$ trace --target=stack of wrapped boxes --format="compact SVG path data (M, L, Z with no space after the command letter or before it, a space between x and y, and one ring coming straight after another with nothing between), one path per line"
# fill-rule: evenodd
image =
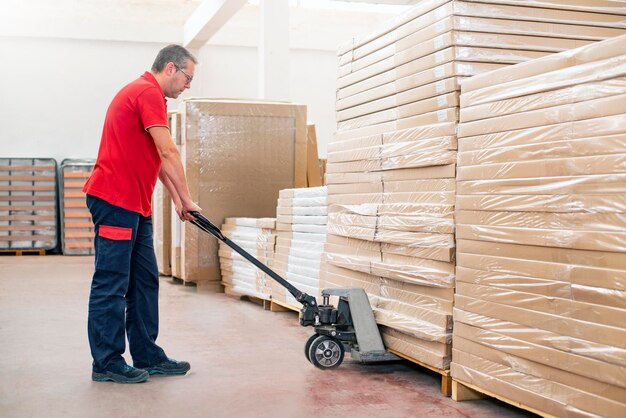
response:
M326 239L327 213L327 192L326 187L311 187L313 188L286 189L279 192L276 227L277 235L274 260L272 264L274 270L301 291L313 296L319 296L320 290L320 273L322 256ZM283 287L272 279L272 300L280 304L297 310L301 309L301 304Z
M219 253L222 281L227 292L233 292L240 295L254 296L262 299L269 300L271 295L270 278L253 264L220 240ZM274 255L274 249L276 237L275 230L276 222L275 218L226 218L225 222L221 229L223 234L262 263L268 265L272 262Z
M456 0L432 0L422 2L374 34L354 40L340 51L337 102L338 131L328 149L327 175L329 210L326 285L364 287L369 294L386 343L389 348L437 369L448 369L451 358L452 311L455 280L454 249L454 229L455 177L460 84L469 77L597 41L623 33L625 8L619 3L601 0L590 2L491 0L466 1Z
M64 255L93 255L95 234L91 214L86 206L85 194L82 190L84 185L91 174L95 161L88 159L66 159L61 162L60 171L60 179L61 235L62 250Z
M41 158L0 158L0 250L51 250L57 248L57 165L55 159Z
M181 105L181 138L183 158L191 196L203 210L203 214L216 225L222 225L226 217L246 217L257 218L274 216L279 190L306 186L306 149L307 143L306 106L289 103L262 102L231 100L187 99ZM199 288L210 291L221 291L221 282L217 239L186 222L181 232L180 280L197 283Z
M554 416L626 416L626 35L572 51L547 57L469 80L463 86L459 142L456 215L457 229L457 294L455 298L452 377Z

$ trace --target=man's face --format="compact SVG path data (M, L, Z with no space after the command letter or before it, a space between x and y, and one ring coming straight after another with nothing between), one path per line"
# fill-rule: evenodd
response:
M164 93L169 98L176 99L182 92L190 87L195 71L195 64L190 60L186 60L184 66L177 66L173 63L169 63L170 69L170 74L168 87Z

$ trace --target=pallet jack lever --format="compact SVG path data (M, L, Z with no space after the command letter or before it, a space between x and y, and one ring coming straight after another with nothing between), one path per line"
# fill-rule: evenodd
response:
M200 213L192 210L191 214L197 219L191 221L191 223L220 240L230 247L243 257L267 274L288 290L295 299L306 307L316 308L306 316L317 314L317 302L315 297L302 292L265 265L251 255L228 238L224 236L220 229Z
M349 350L353 358L362 362L371 362L397 360L396 356L386 351L367 295L363 289L355 288L322 289L323 303L318 306L315 297L302 292L225 236L218 227L197 211L191 212L195 218L191 223L222 241L288 290L303 306L300 312L299 321L301 326L315 326L315 332L305 344L305 355L312 364L321 369L331 369L339 366L343 360L345 351ZM331 296L339 298L337 307L331 305L329 300Z

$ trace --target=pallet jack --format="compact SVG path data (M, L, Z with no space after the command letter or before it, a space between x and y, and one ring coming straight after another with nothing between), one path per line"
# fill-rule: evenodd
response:
M299 315L300 326L313 326L316 330L304 345L305 357L315 366L323 370L337 368L342 362L347 349L350 353L352 358L362 363L366 363L399 360L400 358L385 349L368 297L364 290L359 288L338 288L322 290L323 303L319 306L315 297L302 292L228 238L224 236L221 230L200 213L195 211L190 213L196 218L190 222L220 240L287 289L295 299L303 305ZM330 296L338 297L337 308L330 304Z

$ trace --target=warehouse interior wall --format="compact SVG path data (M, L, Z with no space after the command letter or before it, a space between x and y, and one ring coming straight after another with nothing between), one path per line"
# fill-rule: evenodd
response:
M4 116L0 125L0 145L2 157L51 157L60 161L65 158L96 158L104 117L110 101L121 87L149 69L158 51L164 44L158 43L85 40L54 38L0 37L0 49L3 53L0 77L4 85L0 102L0 113ZM335 128L334 109L336 74L336 55L331 51L291 50L291 100L308 106L308 120L317 125L320 155L325 156L327 142ZM201 97L255 98L257 93L256 67L257 63L256 48L241 46L218 46L208 45L196 52L200 62L192 88L180 97ZM178 109L179 100L168 100L169 110Z

